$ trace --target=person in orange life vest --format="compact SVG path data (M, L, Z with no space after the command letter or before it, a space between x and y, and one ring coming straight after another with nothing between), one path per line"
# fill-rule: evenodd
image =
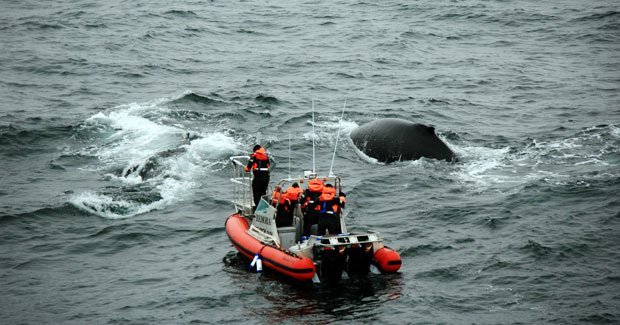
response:
M297 202L298 203L301 196L303 195L302 190L297 182L294 182L285 192L283 195L284 199L288 201L293 208Z
M270 176L270 160L264 148L259 145L255 145L252 153L245 168L245 172L253 172L252 187L253 197L255 208L259 204L261 196L265 195L268 187Z
M293 213L295 208L299 201L299 198L302 193L302 191L299 187L298 183L295 182L281 195L277 209L276 222L276 227L290 226L292 225L293 217Z
M282 196L281 190L283 189L279 185L275 187L272 194L271 205L275 207L277 206L280 200L281 194Z
M319 210L318 206L319 198L322 193L324 185L323 181L317 178L315 178L308 181L308 186L304 193L305 200L301 207L304 211L304 217L303 236L310 236L311 226L318 223Z
M330 184L326 184L320 197L318 205L319 210L318 227L318 235L321 236L325 235L326 229L331 234L339 234L341 231L339 213L344 204L345 198L344 193L341 193L342 198L338 197L335 197L336 189Z

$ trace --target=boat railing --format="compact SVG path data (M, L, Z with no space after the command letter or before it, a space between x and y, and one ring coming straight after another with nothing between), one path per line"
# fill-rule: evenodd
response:
M249 158L248 156L232 156L230 159L233 170L232 178L230 179L233 184L233 197L232 202L234 205L237 212L247 216L252 214L253 202L252 188L251 184L252 180L252 173L245 172L245 167Z
M316 238L317 243L314 245L318 246L335 247L333 246L348 245L361 244L382 242L382 239L378 233L363 233L361 234L341 234L333 236L321 236Z
M383 240L379 233L373 232L369 232L367 233L360 233L352 234L354 233L323 236L310 236L307 242L308 246L317 248L319 247L335 249L340 249L355 246L361 246L367 250L371 249L376 251L384 247Z

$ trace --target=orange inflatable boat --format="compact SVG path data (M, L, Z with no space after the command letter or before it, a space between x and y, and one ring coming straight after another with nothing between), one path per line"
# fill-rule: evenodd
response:
M259 271L264 267L293 279L304 282L308 281L319 282L323 280L340 280L343 273L350 277L364 275L376 269L382 273L394 273L400 269L402 263L399 253L385 246L379 233L371 231L363 233L347 233L344 215L340 210L329 217L339 218L335 233L331 234L325 230L323 234L318 234L318 225L304 225L304 215L308 209L303 200L279 200L281 193L271 193L262 197L258 206L253 206L250 174L243 172L244 164L240 161L248 157L231 157L234 172L232 180L235 187L233 202L237 211L227 218L225 225L226 232L232 245L247 259L252 260L251 267ZM304 186L312 180L317 179L331 187L332 202L344 201L340 178L335 176L320 177L310 174L300 178L280 180L275 188L279 190L292 186ZM285 209L279 204L287 204ZM304 236L303 231L310 232ZM272 196L279 199L271 200Z

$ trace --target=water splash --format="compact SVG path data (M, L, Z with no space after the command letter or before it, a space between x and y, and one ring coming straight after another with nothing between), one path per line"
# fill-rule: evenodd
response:
M86 147L78 150L77 154L97 157L96 164L84 166L82 170L101 173L107 181L106 192L91 189L72 196L68 201L80 209L100 216L114 219L127 217L170 206L191 196L195 189L205 186L204 181L208 174L219 170L229 156L241 151L242 145L225 130L192 130L183 119L169 121L171 110L166 104L189 95L185 93L179 97L154 100L143 104L135 103L116 107L106 112L100 112L87 119L80 128L82 133L90 134ZM109 191L115 187L118 191Z

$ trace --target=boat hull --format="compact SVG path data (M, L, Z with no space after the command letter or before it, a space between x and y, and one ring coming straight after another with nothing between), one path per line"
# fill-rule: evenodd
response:
M262 260L263 266L299 281L310 281L315 274L316 270L315 266L312 260L306 257L297 256L290 252L279 249L274 246L265 244L248 234L249 224L246 218L238 214L232 214L226 221L225 226L226 232L232 244L238 251L249 259L253 259L255 255L259 255Z

